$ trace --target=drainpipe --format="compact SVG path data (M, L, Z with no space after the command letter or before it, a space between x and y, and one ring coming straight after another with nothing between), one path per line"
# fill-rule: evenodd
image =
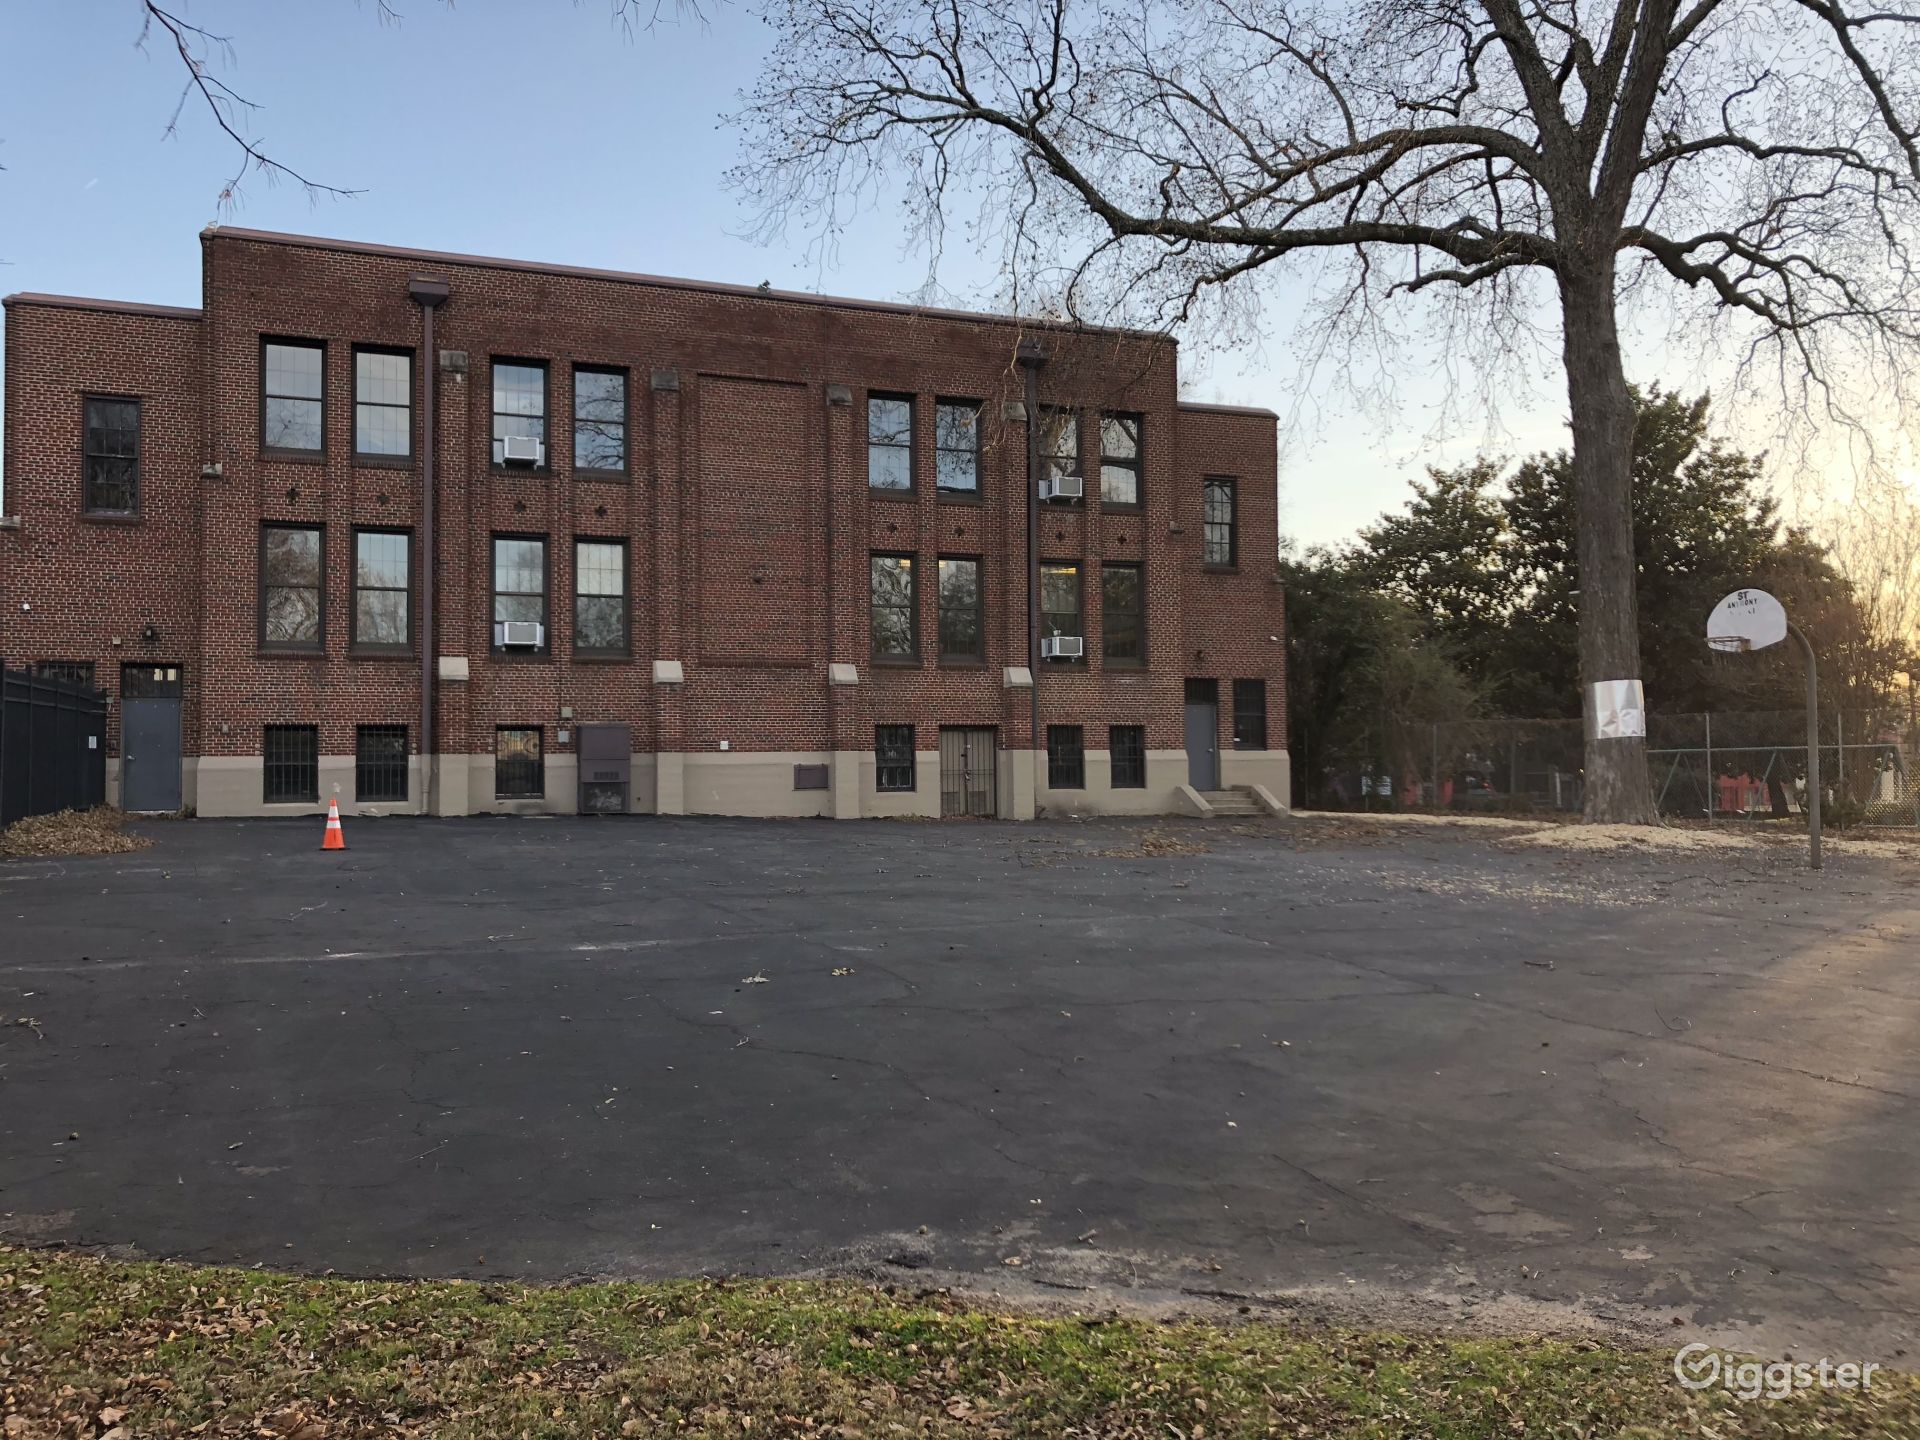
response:
M415 277L408 285L409 299L421 307L424 380L422 393L421 606L420 633L421 665L420 753L422 758L420 814L431 814L436 774L433 727L437 654L435 615L437 396L438 359L435 344L435 313L451 294L448 281Z
M1041 748L1039 690L1039 603L1038 516L1039 436L1038 371L1048 358L1046 348L1036 340L1021 340L1016 357L1024 373L1024 401L1027 419L1027 561L1028 649L1030 684L1030 745L1035 755L1034 787L1037 801L1039 752Z

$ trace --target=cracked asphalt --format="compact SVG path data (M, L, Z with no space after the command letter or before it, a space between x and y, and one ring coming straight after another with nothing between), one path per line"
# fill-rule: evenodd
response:
M132 855L0 866L0 1238L341 1273L534 1278L842 1269L1110 1302L1240 1301L1445 1324L1600 1322L1775 1351L1903 1363L1920 1317L1920 1051L1915 872L1844 847L1817 881L1793 853L1575 856L1449 830L1388 838L1326 824L778 822L634 819L351 821L345 855L321 855L313 821L149 824L154 848ZM1208 850L1141 856L1145 833Z

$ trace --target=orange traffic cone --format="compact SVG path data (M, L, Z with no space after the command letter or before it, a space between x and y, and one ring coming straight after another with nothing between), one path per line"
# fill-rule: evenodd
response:
M346 850L336 795L331 798L322 847L323 850Z

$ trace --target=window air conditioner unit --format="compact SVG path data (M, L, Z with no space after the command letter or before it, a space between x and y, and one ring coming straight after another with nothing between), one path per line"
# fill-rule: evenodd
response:
M507 436L502 439L502 459L504 464L538 466L544 462L544 445L541 440L528 436Z
M1084 481L1081 475L1057 475L1041 479L1040 493L1042 500L1076 500L1084 498Z
M1078 636L1050 636L1042 638L1041 645L1042 657L1046 659L1084 659L1084 639Z
M544 642L544 626L537 622L514 622L508 621L495 623L495 643L498 648L540 648Z

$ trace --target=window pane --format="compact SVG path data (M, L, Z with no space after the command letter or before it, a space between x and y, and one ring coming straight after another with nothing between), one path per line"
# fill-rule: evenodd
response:
M1142 637L1143 587L1141 568L1134 565L1112 565L1102 568L1104 655L1109 661L1138 662L1144 658Z
M1043 629L1048 633L1058 635L1076 635L1080 633L1080 574L1077 566L1063 565L1046 565L1041 569L1041 608L1043 612Z
M575 645L578 650L622 651L626 646L624 622L626 602L621 597L582 595L576 599Z
M313 585L318 583L320 572L320 532L310 528L275 528L265 530L264 562L266 569L266 582L270 585Z
M265 393L271 396L319 400L322 396L323 349L316 345L294 345L270 342L265 348Z
M1072 410L1042 410L1040 448L1046 468L1055 476L1080 474L1077 416Z
M910 606L912 602L912 560L900 557L876 557L873 563L873 597L875 605Z
M574 439L575 466L584 470L625 471L626 453L624 426L598 421L578 421L575 426Z
M266 400L263 443L270 448L297 450L320 450L322 438L322 407L318 400L288 399L269 396Z
M363 404L356 407L355 449L358 454L378 456L405 456L411 453L411 410L384 406Z
M623 471L626 467L626 379L625 374L577 369L574 373L574 464L581 469Z
M370 589L357 591L355 601L355 637L357 644L404 646L410 641L407 591L400 590Z
M411 356L361 351L355 355L356 380L355 396L358 401L373 404L393 406L408 406L411 402Z
M911 402L905 399L876 397L869 400L869 442L900 446L911 444Z
M576 418L613 422L625 422L625 374L581 369L575 371L574 406Z
M545 624L545 600L543 595L513 594L498 593L494 596L493 619L497 622L524 622Z
M545 367L496 362L493 367L493 409L495 413L531 417L545 417Z
M872 446L869 455L869 485L874 488L904 490L911 489L910 453L907 449Z
M363 532L356 537L356 566L355 581L356 585L404 589L408 584L408 537L403 534Z
M135 400L92 399L87 402L85 419L86 451L89 455L134 458L138 455L139 405Z
M88 511L115 514L133 514L137 508L137 462L126 458L89 456L86 463L86 491L85 506Z
M1138 458L1139 419L1133 416L1108 415L1102 417L1101 428L1103 457L1113 459L1127 459Z
M532 539L496 539L494 543L494 590L506 592L543 593L545 588L544 561L545 543Z
M978 410L975 406L942 404L936 408L936 484L943 489L972 492L978 490L977 424Z
M617 543L591 542L577 542L576 547L576 586L579 594L593 596L625 596L625 546Z
M980 615L979 562L969 559L941 559L939 563L939 641L942 654L954 656L976 656L982 653Z

